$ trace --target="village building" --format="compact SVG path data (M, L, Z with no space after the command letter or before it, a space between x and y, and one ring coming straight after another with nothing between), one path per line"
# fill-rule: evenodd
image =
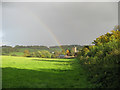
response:
M74 53L74 55L71 55L71 52L68 48L66 51L66 55L60 55L57 57L62 58L73 58L77 56L77 51L78 53L77 47L73 47L72 50Z
M66 58L68 56L66 55L59 55L58 58Z
M77 47L74 47L72 48L75 54L76 53L78 52Z

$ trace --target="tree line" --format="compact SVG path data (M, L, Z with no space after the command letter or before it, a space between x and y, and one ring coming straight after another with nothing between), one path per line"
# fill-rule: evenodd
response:
M5 46L5 45L1 47L2 49L2 55L6 55L17 56L32 57L36 57L49 58L56 58L60 55L66 55L73 56L74 54L73 48L76 47L77 47L77 50L82 50L80 49L84 46L78 45L61 45L61 47L59 46L53 46L49 47L45 46L22 46L16 45L15 47L9 46Z

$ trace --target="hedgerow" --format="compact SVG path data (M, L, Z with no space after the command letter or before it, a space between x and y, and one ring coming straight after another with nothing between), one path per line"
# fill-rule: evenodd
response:
M120 30L113 30L109 33L106 33L106 34L99 37L95 39L93 43L94 45L86 47L83 47L83 48L78 54L77 60L78 59L80 63L86 71L87 73L88 71L88 80L92 83L94 87L109 88L116 88L120 87L120 75L119 77L120 73L119 74L120 65L119 67L120 61Z

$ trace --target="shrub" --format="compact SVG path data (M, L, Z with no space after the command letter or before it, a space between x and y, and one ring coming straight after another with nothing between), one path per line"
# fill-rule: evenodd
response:
M120 65L119 67L120 61L120 32L119 30L113 31L115 30L111 31L111 33L108 33L97 38L96 39L93 43L96 45L90 46L89 47L89 48L84 47L78 54L78 56L77 58L82 66L83 66L88 73L88 80L90 80L96 88L97 87L108 87L106 88L120 87L119 84L120 79L119 74L120 74L119 71Z
M29 50L24 50L24 56L27 57L31 57Z

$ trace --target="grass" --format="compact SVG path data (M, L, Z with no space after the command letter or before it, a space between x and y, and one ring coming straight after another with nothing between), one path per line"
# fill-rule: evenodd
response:
M24 56L24 52L12 52L8 54L11 56L12 55L20 56Z
M39 58L32 58L22 57L6 56L2 56L2 87L5 88L88 88L90 84L87 80L86 77L87 79L85 72L82 68L77 68L77 64L75 64L75 60L73 59L57 59Z

